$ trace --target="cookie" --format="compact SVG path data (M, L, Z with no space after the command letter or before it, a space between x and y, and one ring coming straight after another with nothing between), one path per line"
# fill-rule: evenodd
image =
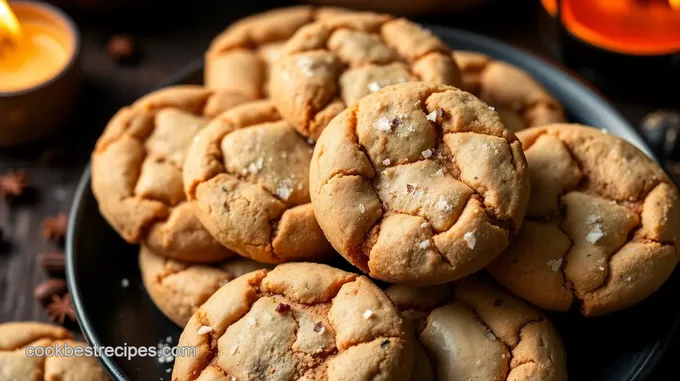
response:
M338 15L304 26L285 44L281 55L272 68L270 87L272 100L285 119L304 135L316 139L323 129L334 116L366 95L392 84L420 80L450 85L460 85L460 74L448 47L433 34L412 22L387 15L365 12L352 12Z
M448 282L482 269L507 247L509 239L520 227L529 196L529 178L520 141L504 127L497 113L472 95L452 87L428 83L412 82L392 86L367 96L334 119L324 131L315 148L310 169L310 192L317 220L333 247L349 261L372 277L389 282L428 285Z
M556 124L522 131L518 135L523 142L532 180L530 201L521 231L510 247L489 266L490 273L510 291L544 309L566 311L576 302L585 316L600 315L626 308L648 297L670 276L678 261L677 245L680 234L680 209L678 205L678 191L658 165L629 143L619 138L589 127L572 124Z
M282 120L270 101L262 100L244 104L227 111L216 118L198 134L190 149L184 169L184 183L186 195L199 219L216 240L240 255L265 263L322 259L333 251L316 221L310 200L308 180L312 146L286 122Z
M420 348L416 352L412 381L504 380L523 381L539 380L544 381L567 381L565 349L560 336L547 317L534 307L505 292L485 278L475 275L453 284L417 288L405 285L395 285L388 288L386 292L414 327Z
M196 86L176 86L154 92L142 98L130 106L122 109L114 116L99 139L92 155L92 188L102 214L111 225L127 242L144 244L160 255L190 262L210 262L224 259L233 254L209 236L195 217L189 204L185 202L181 172L189 146L194 137L208 122L210 118L227 109L246 101L247 97L231 91L215 91Z
M469 51L457 51L452 54L462 72L462 89L472 93L490 105L494 107L507 127L514 132L530 127L566 121L563 109L557 100L552 97L543 87L526 72L516 66L500 61L495 60L483 54Z
M22 381L50 381L54 380L75 381L106 381L110 380L106 372L101 367L96 358L89 356L78 356L67 351L75 351L77 347L84 347L78 350L84 353L87 344L73 341L70 333L64 328L36 322L11 322L0 324L0 376L1 380Z
M195 311L218 289L223 285L237 277L268 266L245 258L238 257L232 258L214 265L185 263L160 256L143 246L140 248L139 263L143 281L146 289L153 302L167 317L178 325L184 327Z
M269 68L279 55L283 44L301 27L318 19L323 19L331 15L342 12L341 9L328 7L316 8L309 6L296 6L292 7L276 9L251 16L235 22L213 40L205 56L205 69L204 78L205 86L209 88L233 90L245 94L254 99L264 98L268 93L267 83Z
M180 337L178 346L196 346L198 356L176 358L172 381L207 380L305 380L309 381L354 380L409 380L413 364L412 351L413 337L409 335L406 323L390 299L366 277L342 271L325 265L309 263L281 264L271 271L262 270L243 275L220 288L192 317Z

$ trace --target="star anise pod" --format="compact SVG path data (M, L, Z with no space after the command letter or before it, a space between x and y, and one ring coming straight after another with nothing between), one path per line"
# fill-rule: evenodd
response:
M63 298L57 295L52 295L52 301L46 306L46 310L48 313L51 321L56 322L63 325L66 319L69 318L72 322L76 322L76 317L74 309L71 300L70 295L67 293Z
M26 171L22 170L20 171L10 171L0 177L0 195L4 197L8 196L13 197L17 197L21 195L23 191L27 186L27 176Z
M56 242L61 242L65 236L67 229L68 219L66 215L63 213L55 217L46 217L43 221L43 236Z

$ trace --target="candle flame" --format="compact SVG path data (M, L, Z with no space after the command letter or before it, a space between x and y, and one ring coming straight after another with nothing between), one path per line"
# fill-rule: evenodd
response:
M10 40L10 41L14 41L18 39L21 33L21 28L18 20L6 0L0 0L0 41L6 38Z
M671 8L677 11L680 11L680 0L668 0L668 2Z

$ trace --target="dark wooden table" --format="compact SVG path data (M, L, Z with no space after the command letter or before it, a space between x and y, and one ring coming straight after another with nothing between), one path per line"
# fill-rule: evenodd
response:
M60 136L22 148L0 150L0 172L25 168L29 174L31 189L26 196L14 203L0 201L0 224L5 236L0 253L0 322L23 320L47 321L48 317L32 296L34 286L47 278L35 261L37 253L54 250L56 246L42 238L41 224L44 217L68 211L76 185L87 162L95 140L112 114L119 108L164 83L174 72L203 55L212 37L222 30L232 20L285 2L259 2L251 4L235 4L231 2L199 2L183 10L173 6L160 6L124 12L71 12L80 26L82 35L82 64L84 79L76 114ZM499 2L492 7L460 14L442 14L416 18L420 21L476 31L508 42L540 55L549 55L539 38L536 1ZM120 66L108 57L105 47L106 39L113 33L133 33L143 50L142 60L136 65ZM643 115L663 105L641 99L624 101L619 94L605 93L632 124L638 126ZM675 359L680 353L680 339L676 339L650 380L675 380L680 372L680 365Z

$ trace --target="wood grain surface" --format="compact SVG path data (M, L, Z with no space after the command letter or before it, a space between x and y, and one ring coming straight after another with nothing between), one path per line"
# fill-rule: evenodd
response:
M13 149L0 149L0 174L12 169L28 170L30 189L26 195L15 202L0 201L0 226L5 236L0 251L0 322L23 320L48 321L48 316L33 298L33 288L47 277L35 262L38 253L54 250L57 246L43 238L41 230L42 220L47 216L68 212L74 191L96 139L110 117L117 109L159 86L174 72L202 55L212 38L233 20L251 13L286 3L282 2L198 2L188 8L158 7L138 10L136 14L120 14L72 13L82 31L82 65L84 76L77 112L59 136L25 147ZM536 1L496 3L491 11L483 9L460 15L439 14L416 20L471 30L492 36L538 54L547 54L539 39ZM120 66L108 57L104 44L110 35L123 32L133 34L143 50L142 62L132 66ZM634 125L638 125L643 116L659 106L646 104L645 98L617 102L618 94L604 94L613 98L616 106ZM650 380L673 380L680 372L680 364L675 360L680 354L680 340L676 339ZM45 158L50 155L57 158L51 163ZM507 18L508 12L523 16ZM677 99L668 102L679 104Z

